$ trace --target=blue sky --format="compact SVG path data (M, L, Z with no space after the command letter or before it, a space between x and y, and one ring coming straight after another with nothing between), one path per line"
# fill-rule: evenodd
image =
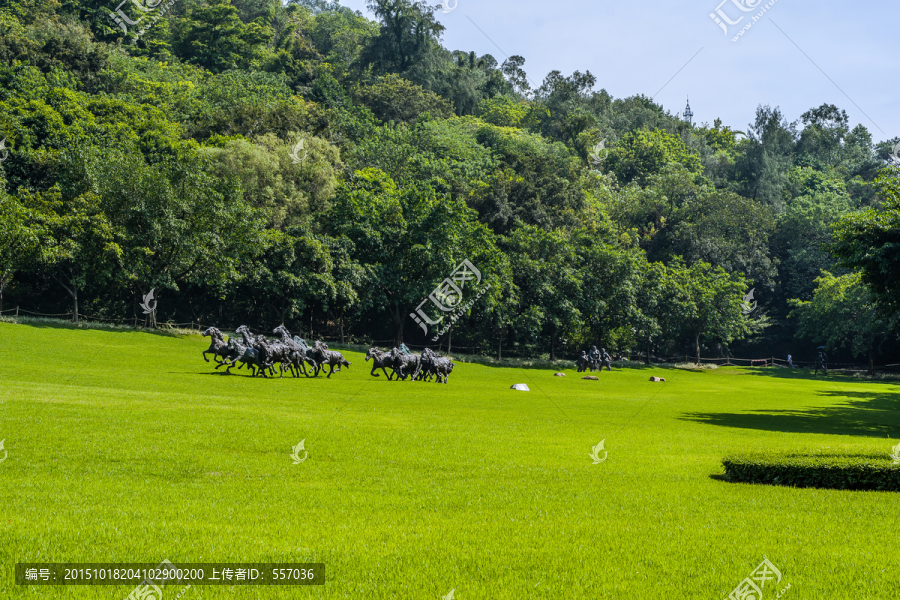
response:
M436 14L446 28L443 39L446 48L493 54L501 63L506 55L522 54L529 77L539 83L554 68L567 75L576 70L589 70L598 78L597 89L604 88L616 98L642 93L652 97L673 113L682 112L689 95L695 123L712 122L717 117L733 128L745 131L759 104L778 105L790 120L796 120L808 109L828 102L846 110L853 124L865 124L876 142L900 136L900 32L900 2L858 0L854 2L778 0L734 43L731 38L772 0L725 0L720 9L730 21L744 20L729 27L727 36L711 17L722 0L690 0L684 1L642 0L629 2L602 0L492 0L488 1L460 0L452 12ZM340 0L343 5L367 14L364 0ZM747 13L735 4L753 8Z

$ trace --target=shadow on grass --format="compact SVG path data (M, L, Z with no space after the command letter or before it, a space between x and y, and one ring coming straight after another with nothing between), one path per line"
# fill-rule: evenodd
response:
M742 369L748 374L756 376L792 380L811 380L836 382L873 383L890 383L897 384L899 380L890 378L891 375L897 375L894 373L883 373L876 372L876 378L864 377L855 377L837 373L833 371L827 376L820 372L816 375L812 369L793 369L778 367L746 367ZM887 376L887 379L878 379L879 376Z
M738 413L687 413L679 419L717 426L791 433L805 433L900 438L900 391L887 391L879 393L838 391L826 391L819 395L836 398L845 398L850 401L838 405L800 410L761 410Z

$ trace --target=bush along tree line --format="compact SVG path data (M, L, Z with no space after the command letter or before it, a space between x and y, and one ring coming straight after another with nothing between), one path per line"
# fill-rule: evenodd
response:
M779 109L761 104L745 132L720 123L692 125L646 97L612 98L589 72L551 73L535 88L519 55L503 60L442 47L442 27L424 1L369 0L375 21L326 0L180 0L166 5L149 27L127 25L144 17L112 3L35 0L6 3L0 13L0 311L20 306L34 312L153 322L140 305L153 289L159 322L265 326L282 323L307 336L424 345L428 338L409 315L466 258L481 271L487 290L458 315L449 333L455 347L490 354L569 356L590 345L657 355L721 356L738 351L812 358L813 347L827 345L833 359L880 361L896 355L900 229L900 177L890 158L896 139L876 143L864 125L850 127L847 112L829 104L810 109L793 123ZM754 311L743 299L753 289Z

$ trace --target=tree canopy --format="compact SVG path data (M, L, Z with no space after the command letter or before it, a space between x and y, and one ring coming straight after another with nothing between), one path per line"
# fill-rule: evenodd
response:
M824 298L862 299L882 338L859 343L861 333L834 334L827 342L851 358L865 345L876 355L898 351L888 329L900 312L900 173L886 164L897 139L877 141L842 108L826 103L793 119L762 100L750 124L690 124L645 95L614 99L594 73L550 71L539 83L528 78L525 56L497 57L444 46L435 7L419 0L368 0L374 20L329 0L185 0L141 10L133 3L116 8L82 0L13 2L0 12L0 167L0 313L12 303L36 312L80 314L115 320L143 319L137 303L152 289L159 301L156 321L228 325L282 322L299 331L368 342L434 344L410 315L467 259L480 270L486 288L447 320L455 344L478 353L563 356L595 343L622 351L699 356L735 344L795 353L795 339L847 308ZM751 289L760 305L746 316L740 304Z

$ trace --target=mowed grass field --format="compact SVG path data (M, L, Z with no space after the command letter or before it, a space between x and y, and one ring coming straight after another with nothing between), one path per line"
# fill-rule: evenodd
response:
M194 586L182 598L441 599L453 589L455 599L725 598L766 557L783 573L784 598L897 598L900 593L900 494L835 491L732 484L718 479L723 455L762 449L888 455L900 435L900 385L765 369L724 369L702 372L641 367L600 373L600 381L585 381L571 368L559 379L551 371L458 364L447 386L372 378L362 354L344 353L353 366L329 379L267 380L217 374L200 356L209 339L114 331L0 324L0 433L9 457L0 464L0 598L125 598L134 586L32 587L14 585L15 562L325 562L326 585L306 587ZM593 446L604 439L609 458L598 465L589 456ZM303 439L309 459L296 466L289 453ZM508 390L513 383L528 383L531 393ZM650 375L664 376L667 383L649 383ZM779 591L769 585L765 599Z

